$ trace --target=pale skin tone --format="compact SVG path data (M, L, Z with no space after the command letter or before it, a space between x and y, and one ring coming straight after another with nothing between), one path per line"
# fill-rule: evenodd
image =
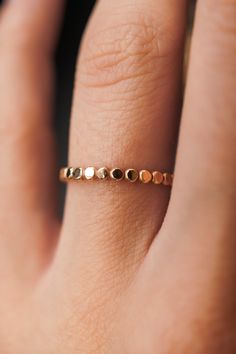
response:
M236 199L235 185L236 141L236 0L198 0L184 102L181 115L181 86L183 47L186 23L187 0L100 0L89 22L80 51L76 74L70 134L69 164L76 166L112 166L156 169L173 171L175 158L175 177L171 197L168 188L148 185L108 182L89 182L68 185L63 222L59 222L57 216L57 177L54 136L51 122L53 90L53 55L63 11L63 0L18 0L6 2L0 13L0 139L1 143L0 216L0 352L6 354L145 354L233 354L236 350L236 320L235 285L236 259L235 255ZM175 147L178 139L177 154Z

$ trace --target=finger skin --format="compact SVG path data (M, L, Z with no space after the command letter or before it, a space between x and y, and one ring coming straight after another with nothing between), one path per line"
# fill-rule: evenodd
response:
M77 166L113 166L170 170L173 166L174 152L173 140L177 129L185 20L185 1L182 7L177 6L175 1L140 1L100 1L90 21L81 49L77 68L71 126L69 164ZM114 323L120 295L131 281L162 221L169 195L168 189L147 185L105 182L100 182L68 184L68 188L63 227L55 259L39 289L39 302L43 304L41 312L45 315L50 308L57 325L52 319L47 327L43 326L43 334L51 333L55 338L62 320L71 339L71 352L92 353L111 353L110 344L110 333ZM61 346L61 351L68 351L65 340ZM66 319L61 319L62 313L66 314ZM57 296L52 298L51 294L56 292Z
M208 342L205 353L233 353L236 347L235 330L235 250L235 167L236 151L235 147L236 133L235 117L236 111L235 91L236 87L236 43L235 39L236 29L236 1L199 1L196 15L187 86L183 114L173 191L168 212L161 233L149 253L148 266L152 267L159 284L168 296L163 300L170 304L178 299L177 317L182 308L188 319L188 326L194 334L194 323L207 334ZM173 291L177 283L179 291ZM163 274L159 274L159 270L164 270Z
M140 1L99 2L91 19L82 46L77 69L71 127L69 163L74 166L119 166L125 169L129 167L171 170L173 166L176 133L178 124L178 119L183 43L185 28L185 1L181 8L173 1ZM105 292L109 288L123 286L128 280L144 257L150 244L162 222L169 196L169 189L151 185L106 182L102 183L92 182L69 184L68 189L63 227L56 259L54 265L54 276L58 279L60 273L65 279L65 287L76 293L77 279L82 279L80 285L88 290L101 282ZM89 274L90 281L83 282L84 274ZM115 284L118 274L123 278Z
M227 250L228 254L222 255L220 262L224 263L226 258L232 261L234 257L230 250L233 250L232 243L235 238L235 188L236 176L235 172L236 152L236 127L235 123L236 107L235 95L236 87L236 43L235 39L236 31L236 0L226 1L221 0L215 1L208 0L198 2L193 39L185 100L183 114L172 198L165 225L168 229L177 230L183 230L183 238L176 240L173 236L173 242L181 245L180 250L188 246L193 254L204 249L214 257L217 265L219 252ZM200 265L195 258L195 267ZM206 256L205 262L207 266L208 260ZM195 236L188 237L192 232ZM201 268L205 266L201 262Z
M221 203L231 205L235 204L235 188L236 176L235 172L236 152L236 127L235 123L236 105L235 95L236 85L235 73L236 69L236 43L235 39L236 29L236 1L213 1L199 1L197 10L191 55L190 65L184 106L175 177L175 187L174 185L172 217L175 209L184 210L188 213L192 213L195 208L199 209L199 203L208 205L210 213L221 207ZM187 215L180 214L180 218L190 219ZM202 208L203 214L208 216Z
M236 26L235 22L236 8L236 1L199 1L196 17L188 78L180 136L172 198L165 224L175 228L198 229L200 225L207 225L210 231L213 226L218 230L217 234L227 242L227 237L222 231L225 227L230 239L233 232L232 226L235 222L235 186L236 178L235 171L236 147L235 143L236 135L235 117L236 111L235 91L236 87L235 73L236 67L236 45L235 40ZM213 246L216 237L209 237ZM204 227L202 235L205 239ZM193 247L195 242L192 237Z
M0 192L1 196L0 205L0 259L5 271L17 268L19 272L13 272L16 278L23 276L33 277L40 267L48 261L49 250L55 241L55 234L58 230L55 207L55 190L56 180L54 139L51 120L53 84L54 79L52 59L53 49L55 45L62 9L62 1L10 1L5 3L1 13L0 30L0 133L1 147L0 162L1 166L0 179ZM53 10L53 16L48 14Z

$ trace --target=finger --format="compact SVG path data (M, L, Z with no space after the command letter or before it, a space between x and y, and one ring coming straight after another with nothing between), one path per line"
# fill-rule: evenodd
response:
M24 0L26 1L12 1L6 2L1 14L0 35L0 126L1 152L0 157L1 171L0 188L1 232L0 249L4 251L5 256L8 257L6 250L15 253L14 258L17 263L20 259L22 263L32 258L32 269L38 260L34 253L46 256L45 251L46 245L50 243L48 233L55 234L54 195L55 176L54 145L51 118L53 78L52 56L58 29L60 15L62 8L62 0L46 1ZM48 222L54 217L53 221ZM47 228L51 230L46 232Z
M101 166L126 168L171 170L173 166L178 119L182 60L185 23L185 0L180 4L170 0L155 0L121 1L117 2L102 0L97 6L84 39L77 72L73 112L72 117L69 163L74 166ZM68 191L63 232L59 254L65 259L76 257L76 273L79 267L78 263L83 262L83 267L90 266L84 258L95 259L108 267L115 263L119 267L138 263L143 257L152 239L158 230L163 219L169 195L169 189L151 185L107 182L102 183L94 182L68 185Z
M236 83L235 77L236 67L236 44L235 40L236 26L235 20L236 12L236 1L219 0L215 2L210 0L205 1L201 0L198 4L187 87L178 155L172 204L169 215L176 221L188 223L197 222L196 218L192 218L193 213L201 218L208 219L209 223L214 220L214 226L225 221L233 215L226 210L235 209L235 184L236 178L235 169L236 147L235 143L236 137L236 127L235 123L236 105L235 97ZM222 217L216 218L219 213Z
M195 297L191 303L199 305L203 301L208 307L210 297L209 292L213 291L214 302L210 306L216 310L215 314L221 323L221 316L226 314L225 310L220 299L234 292L235 266L235 183L236 179L235 170L236 149L235 145L236 133L235 119L236 109L235 93L236 85L235 77L236 67L236 44L235 40L236 26L235 20L236 12L236 1L221 1L199 0L197 9L186 95L185 100L173 191L172 197L165 222L162 235L160 235L158 247L153 248L156 259L156 252L168 254L171 264L168 268L170 272L175 272L175 279L183 284L182 289L186 290L187 296ZM227 313L234 311L234 303L229 299ZM158 264L159 269L163 269L164 264Z

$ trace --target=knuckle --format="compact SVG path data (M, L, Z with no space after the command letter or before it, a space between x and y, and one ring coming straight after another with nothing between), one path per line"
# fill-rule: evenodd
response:
M86 86L101 87L117 84L123 81L127 81L131 79L138 79L142 80L146 77L152 75L159 60L167 55L166 40L164 31L155 24L151 16L145 17L139 14L136 18L129 19L121 24L111 25L106 28L96 32L88 31L80 60L79 81Z
M107 33L96 34L88 45L85 57L84 68L86 72L86 77L90 79L88 84L95 86L105 86L121 82L130 78L135 78L147 74L149 69L148 66L154 59L159 56L158 41L155 43L155 35L152 28L143 28L139 25L129 24L131 25L123 25L118 28L109 29Z

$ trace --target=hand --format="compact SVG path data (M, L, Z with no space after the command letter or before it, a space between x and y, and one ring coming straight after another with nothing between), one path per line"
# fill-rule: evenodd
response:
M169 189L162 186L108 182L95 182L69 183L63 223L58 222L56 208L56 191L55 144L51 120L53 77L52 57L63 7L61 0L8 1L1 10L0 29L0 133L1 140L0 231L0 350L2 354L170 354L232 354L236 352L235 274L236 264L235 214L236 200L235 184L236 134L236 0L198 0L197 10L178 145L174 182L170 200ZM187 5L187 0L99 0L86 32L79 57L71 122L69 164L75 166L101 166L173 171L181 103L182 65Z

